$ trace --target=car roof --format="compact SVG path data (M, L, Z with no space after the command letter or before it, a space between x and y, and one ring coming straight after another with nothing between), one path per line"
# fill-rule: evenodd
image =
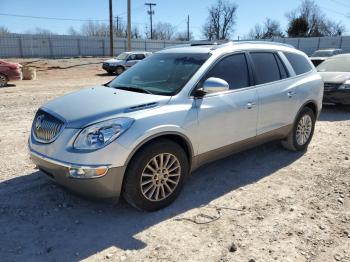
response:
M152 52L144 51L126 51L128 52L124 52L122 53L131 54L145 54L150 53Z
M320 49L315 51L315 52L322 51L338 51L343 49L331 48L327 48L325 49Z
M235 42L217 43L215 42L210 44L210 43L203 41L202 44L197 42L181 45L169 47L162 50L157 53L206 53L223 52L239 50L268 50L281 51L300 52L292 46L285 44L276 42L260 41L245 41Z

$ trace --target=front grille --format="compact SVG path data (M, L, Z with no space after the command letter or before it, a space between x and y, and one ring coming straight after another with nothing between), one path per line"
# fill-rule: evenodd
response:
M36 139L40 142L45 143L49 143L54 141L57 137L63 128L64 122L57 118L45 112L46 111L39 110L37 113L32 126L33 133Z
M338 89L338 87L342 84L336 83L324 83L324 91L333 91L337 89Z

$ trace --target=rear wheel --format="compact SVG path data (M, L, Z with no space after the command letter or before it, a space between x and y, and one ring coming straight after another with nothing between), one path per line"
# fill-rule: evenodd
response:
M304 107L301 111L296 119L292 130L286 139L282 141L282 144L286 149L294 151L301 151L305 150L308 146L312 138L314 130L315 124L316 119L313 110L308 107Z
M170 140L165 139L161 139L140 149L132 159L129 164L126 175L123 187L123 196L127 202L138 209L148 211L154 211L165 207L175 200L179 194L183 186L184 182L189 170L188 160L185 152L178 144Z
M4 87L8 85L7 84L8 81L6 76L2 74L0 74L0 87Z

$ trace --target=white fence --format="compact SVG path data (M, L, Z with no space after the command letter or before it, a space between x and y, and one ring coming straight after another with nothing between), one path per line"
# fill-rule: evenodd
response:
M110 53L109 37L91 37L75 36L53 35L41 35L19 34L7 34L5 35L0 35L0 57L51 57L49 58L62 57L89 56L108 56ZM132 50L149 51L153 52L171 46L186 43L181 41L143 40L145 39L132 39ZM127 50L127 40L123 38L116 38L114 41L114 51L116 55Z
M0 35L0 57L51 57L49 58L62 57L89 56L109 56L110 49L109 42L109 38L105 37L86 37L80 36L46 35L12 34ZM340 48L350 53L350 36L332 37L308 38L276 38L265 40L284 43L292 45L310 55L316 50L327 48ZM132 50L156 51L170 46L187 43L182 41L168 41L156 40L132 39ZM127 50L127 40L123 38L118 38L114 40L114 53L118 54Z

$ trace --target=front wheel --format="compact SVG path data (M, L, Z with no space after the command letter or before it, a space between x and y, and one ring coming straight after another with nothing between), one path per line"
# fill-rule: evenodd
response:
M5 75L1 74L0 75L0 87L4 87L7 86L7 77Z
M182 188L186 177L189 171L189 164L186 154L180 145L170 140L162 139L145 146L139 150L129 163L123 187L123 197L127 202L138 209L148 211L153 211L158 210L167 206L176 199Z
M293 151L301 151L306 150L312 138L314 132L315 122L316 120L314 112L308 107L304 107L298 115L291 131L286 139L282 141L282 145L287 149Z

